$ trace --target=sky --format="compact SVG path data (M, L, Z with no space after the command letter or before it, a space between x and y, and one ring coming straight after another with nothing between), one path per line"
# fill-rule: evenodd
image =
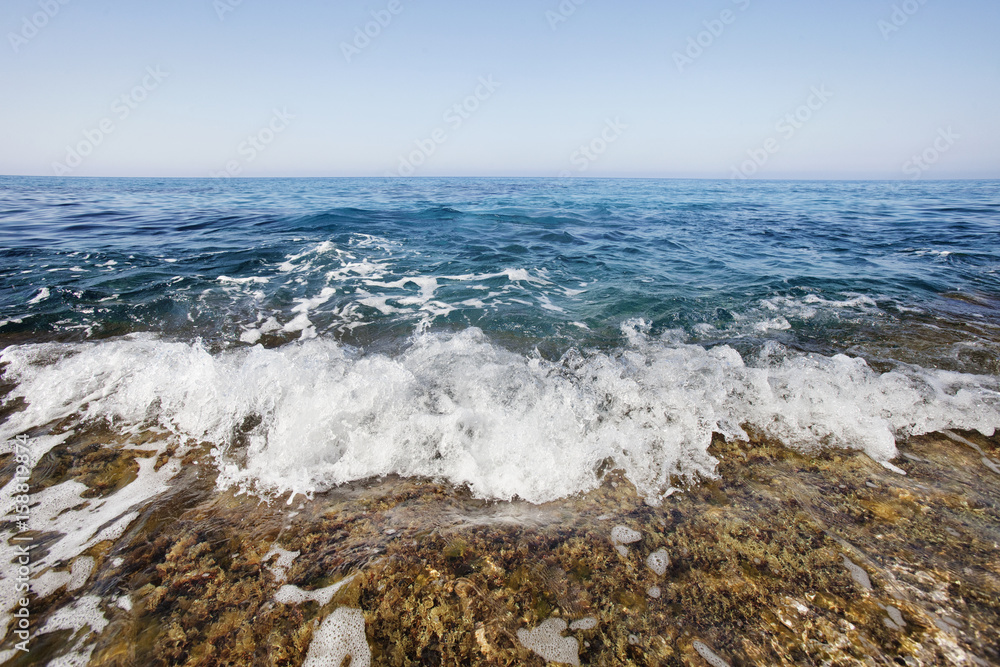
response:
M0 6L0 175L258 177L301 176L470 176L728 178L935 179L1000 178L1000 3L994 0L337 0L4 0Z

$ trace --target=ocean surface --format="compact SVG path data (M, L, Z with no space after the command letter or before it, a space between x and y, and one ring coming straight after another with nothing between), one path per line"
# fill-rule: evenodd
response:
M123 433L153 428L188 442L210 442L220 485L266 496L323 491L343 483L391 474L437 479L468 487L477 498L544 502L594 489L606 469L620 469L650 502L657 503L679 485L713 476L717 461L707 452L713 432L741 440L752 431L806 452L833 446L862 450L891 467L897 438L954 427L991 433L1000 423L1000 186L995 182L764 182L540 179L324 179L266 180L44 179L5 177L0 179L0 352L7 402L21 405L0 427L0 440L60 419L105 420Z
M563 664L607 665L987 664L998 659L1000 465L1000 182L831 183L620 180L205 180L0 178L0 504L8 512L0 534L0 665L339 665L347 653L352 665Z

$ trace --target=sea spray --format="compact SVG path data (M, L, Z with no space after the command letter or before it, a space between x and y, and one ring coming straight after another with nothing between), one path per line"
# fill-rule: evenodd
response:
M896 456L895 438L949 428L976 429L991 435L1000 418L996 378L901 366L880 374L860 358L798 354L774 345L758 358L745 361L734 348L677 344L625 326L630 343L619 351L572 351L556 361L504 349L475 327L452 334L421 333L399 354L364 353L321 337L271 350L259 346L212 353L199 343L170 342L147 334L96 343L10 346L0 353L7 379L17 385L7 400L23 399L28 406L0 427L3 437L77 413L84 419L105 419L124 431L156 424L180 437L212 442L221 485L261 493L315 493L346 482L391 474L445 479L469 487L476 497L544 502L594 489L608 460L654 503L677 481L713 477L717 461L708 452L713 433L745 441L747 427L803 452L828 447L861 449L882 463Z

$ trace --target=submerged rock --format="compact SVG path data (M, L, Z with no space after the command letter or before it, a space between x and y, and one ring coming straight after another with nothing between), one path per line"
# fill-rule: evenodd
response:
M908 440L903 478L857 452L830 451L811 458L762 439L740 444L715 439L719 479L695 485L651 508L618 471L607 472L602 487L581 496L541 506L477 501L467 491L431 481L392 478L348 486L288 505L216 490L209 466L187 466L166 494L136 508L128 528L37 575L37 585L47 593L34 601L32 612L40 630L32 649L46 661L88 659L94 667L136 665L330 664L351 654L353 665L485 664L542 666L546 660L573 664L696 665L714 656L724 664L860 664L888 659L918 665L998 662L1000 483L979 465L980 453L939 436ZM128 489L128 482L99 474L82 462L63 481ZM646 562L618 558L606 521L616 538L635 538L642 525ZM81 431L54 450L53 461L66 460L88 436ZM1000 454L1000 439L967 434L991 458ZM95 619L80 630L65 621L84 608ZM95 467L109 460L85 449ZM120 475L133 475L134 466L119 464ZM0 653L13 649L13 637L6 638ZM117 456L137 458L124 447Z

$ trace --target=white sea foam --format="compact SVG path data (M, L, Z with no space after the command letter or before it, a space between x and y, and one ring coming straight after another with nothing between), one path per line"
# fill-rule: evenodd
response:
M93 571L95 564L94 558L82 556L74 559L71 569L71 578L67 586L67 590L71 591L76 590L84 586Z
M771 329L787 329L791 327L786 318L809 320L819 317L839 319L846 315L866 313L871 314L881 312L876 301L870 297L854 293L843 293L844 299L840 300L823 298L815 294L808 294L802 297L779 296L761 300L759 309L752 309L746 314L734 313L737 321L735 328L739 330L744 322L751 324L754 329L761 332ZM783 316L768 320L767 315L776 313Z
M368 667L371 663L371 654L365 631L365 621L363 613L359 609L338 608L325 619L320 627L314 634L303 667L340 667L349 655L351 667Z
M729 663L724 660L719 656L706 644L696 639L693 643L693 647L697 652L707 663L713 667L730 667Z
M533 630L522 628L517 631L517 636L521 645L537 654L547 661L563 663L573 665L580 665L579 654L579 641L573 637L566 637L561 634L567 630L567 622L559 618L549 618Z
M68 585L72 579L71 573L65 572L59 572L50 570L33 578L30 585L31 591L36 595L38 599L44 599L64 586Z
M71 480L44 489L30 496L30 511L25 529L53 535L44 554L33 556L31 566L31 589L40 597L46 597L65 585L69 592L81 588L93 573L94 561L91 557L78 557L89 548L105 540L117 540L139 514L135 509L166 490L169 480L180 471L180 463L174 459L155 471L156 457L138 459L138 477L114 494L102 499L87 499L82 495L88 490L85 485ZM11 611L19 597L13 577L0 578L0 632L5 633L10 629ZM31 405L26 413L17 413L0 427L0 451L10 451L12 444L9 438L21 432L34 414ZM38 436L30 440L31 463L26 466L31 469L45 453L57 446L73 433L68 432L57 436ZM18 558L17 543L12 541L11 525L0 531L0 562L13 562ZM16 477L0 490L0 503L11 507L13 498L18 494ZM68 566L71 560L70 572L57 571L53 568ZM96 633L102 629L91 624Z
M669 556L666 551L661 549L649 555L646 561L647 567L659 576L663 576L669 566L670 562Z
M642 539L641 533L623 525L618 525L613 528L611 532L612 541L616 544L631 544Z
M275 595L275 601L284 604L302 604L309 601L314 601L323 606L327 605L338 591L353 582L354 576L350 576L329 587L312 591L306 591L294 585L285 585L280 588Z
M609 459L654 503L672 489L671 481L713 476L716 460L707 452L713 432L744 440L746 425L801 451L833 446L860 449L884 463L896 456L895 437L950 428L977 429L989 435L1000 422L999 379L903 366L881 375L857 357L792 354L775 344L750 361L726 345L709 348L679 343L675 335L653 338L636 322L624 327L629 344L617 352L571 352L558 362L497 347L477 328L453 334L421 334L399 355L359 354L322 336L276 349L253 347L212 354L199 344L162 341L146 334L97 343L10 346L0 354L8 378L19 383L10 398L22 396L29 406L0 427L4 438L77 412L86 417L112 419L123 428L148 426L150 418L177 435L214 441L221 485L250 491L310 493L350 481L391 474L439 478L467 485L477 497L545 502L597 487L602 463ZM260 423L247 434L247 450L234 452L233 435L250 416ZM90 541L90 533L73 537L74 546Z
M233 278L226 276L219 276L217 280L220 283L230 285L266 284L271 280L266 277L260 277L256 276L241 278Z
M28 305L33 305L38 303L49 298L50 296L50 290L46 287L42 287L39 291L32 299L28 301Z
M273 563L266 567L272 574L277 582L285 582L288 569L291 567L296 557L300 555L301 551L292 551L286 550L275 544L271 548L261 561L266 562L273 557L277 556Z
M62 655L47 662L49 666L68 667L83 667L88 664L95 645L87 642L91 635L99 635L109 623L100 608L101 599L96 596L85 596L54 612L38 632L41 635L62 630L71 630L77 639L70 650ZM90 627L86 633L79 632L85 627Z
M865 589L871 590L873 587L868 573L862 568L845 556L842 556L844 565L848 570L853 580Z

